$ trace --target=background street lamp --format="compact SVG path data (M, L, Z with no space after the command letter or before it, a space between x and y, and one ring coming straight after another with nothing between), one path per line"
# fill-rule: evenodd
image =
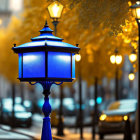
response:
M118 88L119 81L118 80L118 75L119 69L118 68L120 67L117 67L121 64L122 60L122 56L118 54L118 50L116 48L114 54L110 56L110 61L111 63L116 65L115 79L116 82L115 87L115 99L118 100L119 98L119 94L118 90L119 86Z
M78 72L79 86L79 111L77 120L79 123L78 124L80 128L80 136L81 140L83 139L83 119L82 104L82 90L81 83L82 85L81 71L81 62L80 64L81 59L81 55L80 54L76 54L75 57L75 59L78 63ZM78 44L75 45L78 47Z
M58 20L60 19L62 14L63 8L64 7L60 2L56 1L55 1L49 5L48 8L48 9L50 16L53 20L52 22L54 26L55 36L57 33L57 24L60 22Z
M72 82L75 77L75 54L79 52L79 48L70 44L61 41L63 40L63 39L53 36L52 32L53 32L49 27L46 21L44 28L40 31L40 35L36 37L31 39L32 41L33 42L26 43L19 46L16 46L16 44L14 44L13 51L19 55L19 80L22 82L28 82L33 85L33 84L40 83L44 89L43 93L45 97L44 100L45 100L43 106L42 110L44 114L42 133L42 135L41 140L52 140L50 118L49 116L51 112L51 107L49 103L49 99L50 89L52 84L58 84L55 82L61 82L59 83L68 82Z
M132 81L135 79L135 73L134 75L133 71L131 71L128 76L129 80Z
M129 54L129 59L131 63L132 63L136 62L137 58L137 55L135 50L134 49L130 55Z
M137 115L137 121L136 125L137 123L136 128L137 126L136 131L136 140L139 140L140 138L140 119L139 121L140 117L140 1L137 1L136 4L130 7L132 10L134 16L135 16L138 26L139 35L139 39L138 54L138 75L139 73L138 78L138 100Z
M59 22L58 20L60 19L62 14L63 8L64 7L60 2L56 1L55 1L49 5L48 8L48 9L50 16L53 20L52 22L54 26L54 32L56 36L57 34L57 26ZM57 135L61 135L60 136L64 135L63 130L64 126L63 128L64 125L63 124L63 115L62 117L63 113L63 99L64 95L63 91L63 87L61 84L60 89L60 100L59 115L59 120L57 128Z
M128 76L129 80L130 80L129 84L130 90L133 89L133 81L135 78L135 73L132 71L134 70L130 71L129 75Z

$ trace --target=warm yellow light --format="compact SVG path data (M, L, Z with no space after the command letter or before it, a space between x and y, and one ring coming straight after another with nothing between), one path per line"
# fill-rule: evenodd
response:
M78 63L81 59L81 55L80 54L76 54L75 57L75 59Z
M115 55L111 55L110 58L111 63L114 64L116 63L116 59Z
M48 10L51 18L60 18L61 16L62 11L64 6L59 2L58 1L54 1L53 3L48 6Z
M122 56L120 55L116 55L116 64L121 64L122 60Z
M140 20L140 1L137 1L135 5L133 5L130 7L132 10L133 14L136 18L136 19Z
M135 78L135 74L134 73L130 73L128 76L129 80L133 81Z
M136 61L137 57L138 56L134 53L133 53L129 55L129 59L132 63Z
M102 114L99 119L102 121L104 121L106 119L107 115L106 114Z
M126 121L128 120L128 116L126 114L124 117L125 122Z
M1 18L0 20L0 25L1 25L3 21L2 20Z
M140 8L136 8L136 16L139 20L140 16Z

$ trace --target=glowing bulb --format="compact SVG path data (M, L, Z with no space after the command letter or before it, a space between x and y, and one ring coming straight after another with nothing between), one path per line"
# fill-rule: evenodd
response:
M135 62L137 58L137 55L133 53L129 55L129 59L131 62Z
M124 115L126 116L123 117L126 122L128 120L128 116Z
M138 1L135 3L139 5L140 3L140 1Z
M0 25L1 25L3 21L2 20L1 18L0 20Z
M81 59L81 55L80 54L76 54L75 57L75 59L78 63Z
M56 4L55 4L52 9L55 17L57 17L58 12L59 10L59 6Z
M103 114L100 116L100 120L103 121L106 119L107 115L106 114Z
M140 8L136 8L137 19L138 18L140 18Z
M129 80L133 81L135 78L135 74L134 73L130 73L128 76Z
M115 64L116 60L115 55L112 55L110 58L111 63L114 64Z
M116 64L121 64L122 60L122 56L121 55L117 55L116 58Z

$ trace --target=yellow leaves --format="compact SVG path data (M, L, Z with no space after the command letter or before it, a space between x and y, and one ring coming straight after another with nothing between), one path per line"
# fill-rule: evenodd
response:
M135 48L137 48L137 39L138 41L137 32L137 25L134 18L130 16L129 9L131 2L119 0L115 1L107 0L78 0L75 7L72 5L73 0L62 0L61 3L65 5L65 7L60 22L57 27L58 31L58 36L64 38L64 41L74 45L78 43L81 49L80 53L82 56L81 64L83 69L81 69L83 78L89 82L93 81L94 77L97 77L101 79L105 76L107 76L110 78L114 77L115 67L111 64L109 59L112 52L114 52L115 48L118 48L121 54L127 54L131 51L128 49L130 43ZM5 69L0 65L1 70L8 76L8 69L13 66L16 67L12 73L14 73L13 75L9 73L10 79L16 79L17 69L17 59L13 53L10 49L13 43L21 44L30 41L30 38L39 35L38 31L42 28L46 19L46 17L50 27L53 28L52 21L49 16L47 9L47 7L53 0L45 1L47 0L25 0L25 9L20 20L13 17L11 23L8 28L4 30L0 30L0 39L2 44L0 48L1 52L5 52L0 56L0 62L4 63L8 62L6 65ZM117 36L112 36L114 30ZM10 50L8 54L6 50ZM7 58L11 58L8 61ZM70 6L74 7L69 8Z
M11 48L12 48L14 43L16 43L16 27L18 28L21 22L15 17L13 17L11 18L11 22L8 27L9 28L3 29L1 29L0 32L0 43L1 41L0 51L2 52L0 56L0 70L1 70L0 72L6 77L13 82L18 82L17 78L18 76L18 57L15 55L14 54Z
M135 40L134 42L131 42L131 46L135 49L137 50L138 44Z
M132 7L132 2L130 1L128 1L129 8L131 5Z
M131 39L129 38L124 37L124 43L125 43L129 44L131 41Z

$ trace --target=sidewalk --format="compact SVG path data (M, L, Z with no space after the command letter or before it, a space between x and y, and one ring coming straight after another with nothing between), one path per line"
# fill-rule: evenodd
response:
M0 129L0 140L21 140L19 139L26 140L30 140L30 138L19 134L13 132L7 131Z

